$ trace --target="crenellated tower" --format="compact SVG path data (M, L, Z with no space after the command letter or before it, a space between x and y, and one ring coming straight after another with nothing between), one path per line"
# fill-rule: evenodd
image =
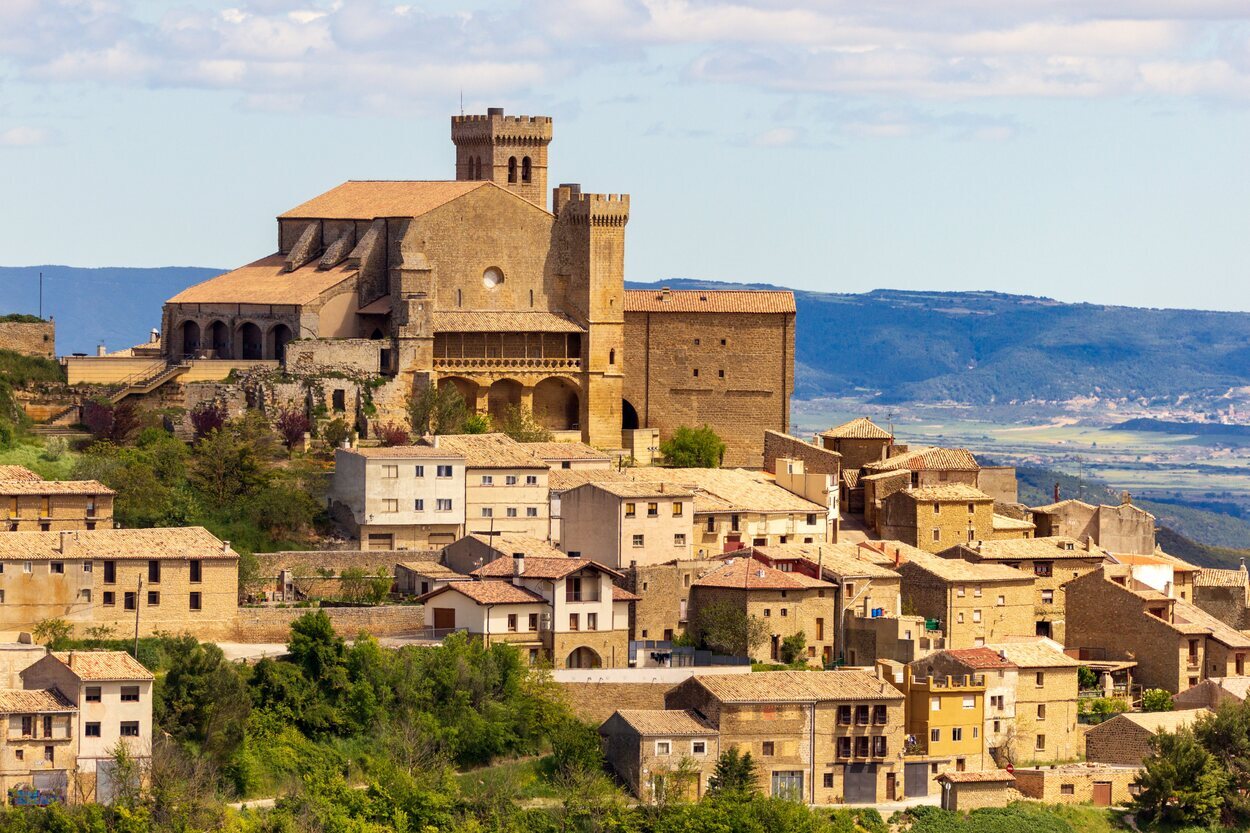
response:
M513 191L539 207L546 209L548 146L552 139L552 118L547 116L505 116L503 108L492 107L483 115L452 116L451 129L452 139L456 147L456 181L488 180Z

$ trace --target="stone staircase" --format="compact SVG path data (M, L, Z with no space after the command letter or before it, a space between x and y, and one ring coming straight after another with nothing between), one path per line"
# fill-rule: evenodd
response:
M190 364L186 362L175 364L168 364L163 359L121 381L121 388L109 396L109 402L115 405L132 395L147 394L190 370Z

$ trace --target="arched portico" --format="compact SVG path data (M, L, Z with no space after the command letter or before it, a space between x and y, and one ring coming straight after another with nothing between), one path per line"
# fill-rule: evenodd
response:
M224 321L214 320L208 329L208 341L217 359L225 359L232 358L232 341L230 328Z
M622 399L622 430L632 430L640 428L640 422L637 411L631 403L626 399Z
M580 646L569 653L565 663L565 667L570 669L577 668L593 669L602 667L602 660L599 654L594 650L586 646Z
M239 328L239 339L241 358L248 360L258 360L264 357L264 338L260 327L254 323L249 321L242 324Z
M500 379L492 384L488 390L487 403L488 414L498 425L501 421L510 407L521 407L523 385L514 379Z
M560 431L578 429L580 421L580 398L578 386L569 379L561 377L550 377L537 383L533 390L533 416L536 422L546 428Z
M292 330L284 324L279 323L272 327L267 336L267 356L282 362L285 358L285 352L287 345L292 339Z
M192 356L200 349L201 343L201 329L198 323L192 320L187 320L180 325L178 329L181 336L181 352L183 356Z

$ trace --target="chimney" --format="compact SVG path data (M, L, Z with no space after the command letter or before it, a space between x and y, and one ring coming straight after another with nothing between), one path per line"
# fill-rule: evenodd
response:
M659 491L662 495L665 491L665 485L662 481L659 484Z
M107 352L104 344L99 344L96 349L96 357L103 357L107 355Z
M1058 503L1060 500L1060 484L1056 481L1054 485L1053 492L1054 502Z
M68 552L70 544L70 538L75 534L71 531L60 531L59 545L58 552L65 555Z
M155 328L151 328L149 336L149 343L153 344L157 343L160 339L160 331Z
M502 117L504 114L504 108L500 107L487 107L487 113L488 117L494 116L498 116Z
M1240 564L1239 569L1243 572L1247 572L1246 564L1246 560L1243 556L1240 560Z
M1131 495L1129 491L1126 490L1121 493L1121 506L1131 505L1132 503Z
M230 540L223 540L222 545L222 550L223 554L228 554L230 551Z
M518 553L514 555L514 572L515 576L522 576L525 571L525 557L523 553Z

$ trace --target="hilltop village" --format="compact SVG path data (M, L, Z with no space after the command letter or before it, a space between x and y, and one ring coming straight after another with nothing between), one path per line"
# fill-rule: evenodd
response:
M1057 494L1048 506L1022 505L1013 468L981 464L973 450L914 445L864 417L804 438L790 433L795 303L788 291L625 290L626 194L597 194L547 182L551 118L488 113L453 117L454 180L344 183L278 216L276 252L170 297L150 341L119 352L63 359L69 388L89 391L40 412L49 429L142 412L161 416L160 435L199 445L249 417L278 430L295 456L320 453L329 485L323 511L334 532L306 550L245 553L201 526L124 526L115 514L123 491L99 480L50 480L17 465L0 469L0 631L16 635L0 654L7 680L0 701L11 730L0 742L0 785L28 804L104 802L117 796L116 745L153 767L153 673L124 650L49 650L30 636L58 629L61 640L187 634L260 662L312 610L341 638L373 637L432 652L448 638L515 653L522 665L550 675L579 718L595 725L606 768L642 804L698 799L723 780L726 757L750 756L754 790L816 806L930 803L961 811L1027 799L1112 806L1132 801L1155 734L1193 724L1222 702L1244 700L1250 684L1250 578L1245 570L1200 569L1159 549L1153 519L1125 494L1117 505L1092 505ZM31 350L50 354L43 329L31 332Z

